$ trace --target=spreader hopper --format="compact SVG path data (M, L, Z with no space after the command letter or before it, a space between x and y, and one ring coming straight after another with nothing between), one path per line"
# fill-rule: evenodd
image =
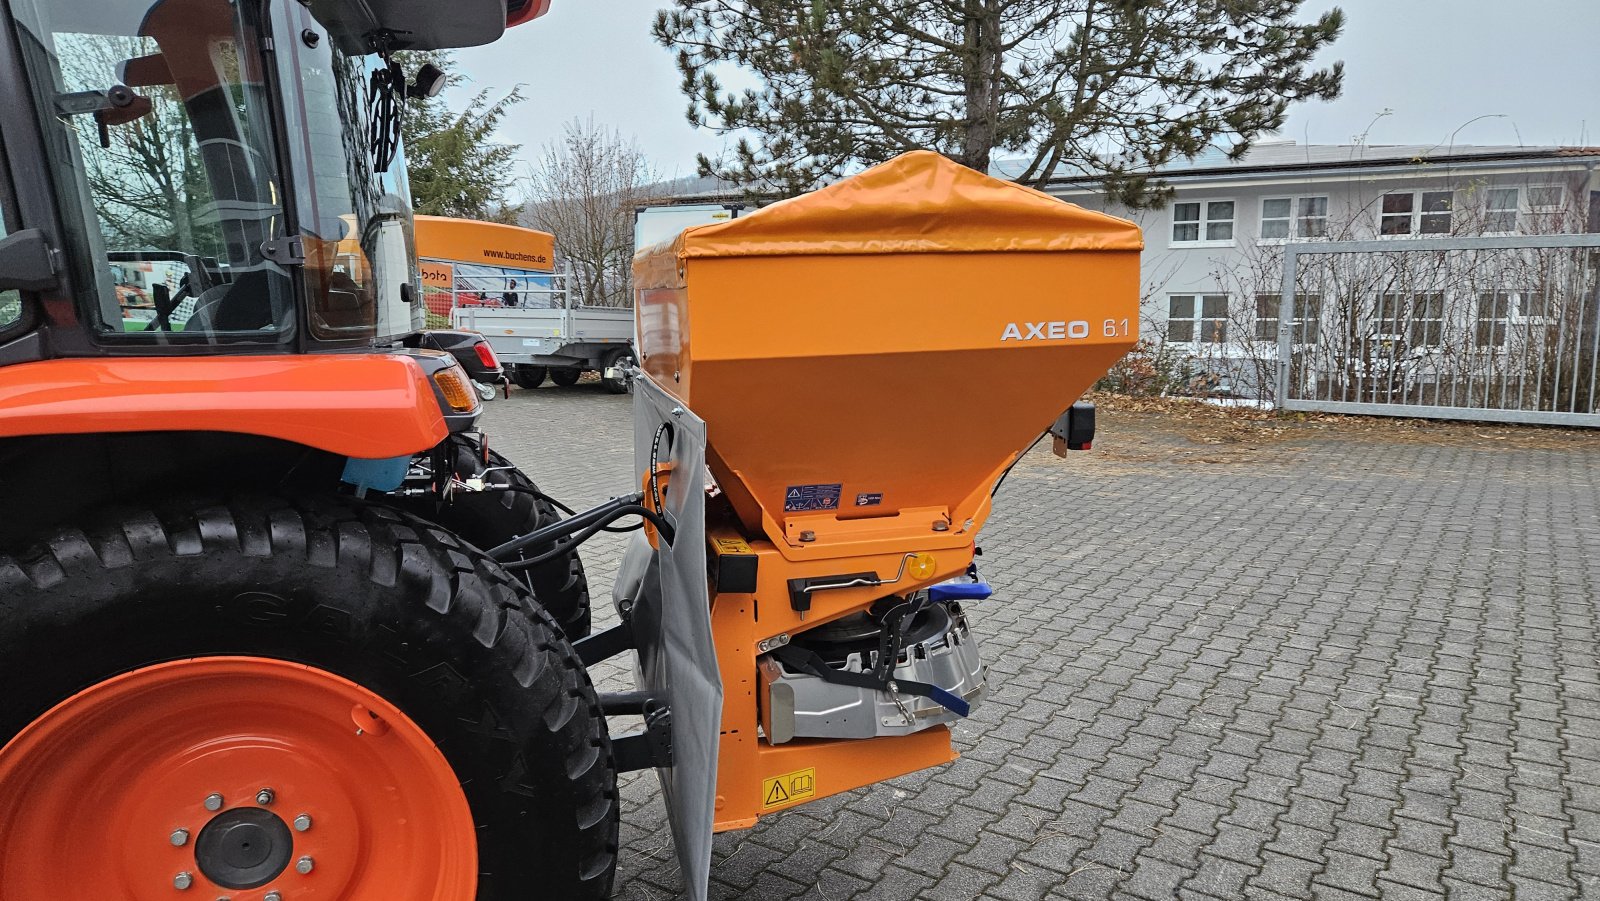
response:
M1041 432L1134 344L1138 331L1140 230L1132 223L976 172L930 152L912 152L827 187L730 221L688 228L670 242L641 250L634 261L642 368L708 423L709 467L747 529L765 533L789 559L821 559L889 546L951 547L968 544L985 515L994 481Z

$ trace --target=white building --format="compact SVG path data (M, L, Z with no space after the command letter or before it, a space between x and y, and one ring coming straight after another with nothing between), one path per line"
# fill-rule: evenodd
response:
M1359 240L1600 232L1600 148L1552 147L1307 145L1275 142L1260 144L1234 161L1218 150L1168 167L1159 174L1172 189L1171 202L1156 210L1131 210L1109 203L1094 183L1057 183L1046 189L1066 200L1133 219L1143 226L1147 245L1142 259L1145 336L1196 359L1214 361L1250 356L1275 360L1283 244L1299 241ZM1404 321L1419 343L1442 341L1453 328L1469 344L1484 344L1479 335L1502 338L1535 312L1536 299L1517 285L1500 285L1501 291L1481 291L1459 302L1436 290L1374 298L1373 315Z

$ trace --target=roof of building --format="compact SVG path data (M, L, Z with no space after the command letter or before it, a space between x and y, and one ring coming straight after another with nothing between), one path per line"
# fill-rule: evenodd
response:
M1300 144L1291 140L1259 142L1237 158L1230 159L1225 148L1211 148L1191 159L1178 159L1158 168L1153 173L1166 179L1206 175L1238 175L1309 170L1417 165L1462 164L1491 161L1552 161L1587 158L1600 159L1600 147L1487 145L1409 144L1382 145L1368 144ZM991 166L992 173L1002 177L1015 177L1023 170L1019 160L999 160ZM1059 179L1064 182L1090 180L1073 174Z
M1600 146L1550 146L1414 144L1301 144L1291 140L1260 141L1236 159L1230 159L1225 149L1211 148L1191 159L1174 160L1152 173L1163 179L1217 176L1247 176L1319 170L1478 163L1497 161L1559 162L1600 159ZM691 177L658 184L663 202L680 203L692 200L718 200L743 197L739 188L719 179ZM1026 169L1026 158L1009 158L992 161L988 174L997 178L1014 179ZM1064 173L1050 183L1061 186L1093 184L1095 177Z

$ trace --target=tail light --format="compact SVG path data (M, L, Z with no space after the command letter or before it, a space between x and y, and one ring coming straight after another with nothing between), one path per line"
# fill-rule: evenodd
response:
M502 368L494 351L487 341L480 341L473 346L481 363L488 369L497 369Z

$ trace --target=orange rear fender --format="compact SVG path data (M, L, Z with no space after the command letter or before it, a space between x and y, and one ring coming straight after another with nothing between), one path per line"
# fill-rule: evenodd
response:
M435 445L448 434L444 418L422 367L404 356L384 354L342 354L160 358L61 359L0 367L0 437L59 434L170 431L215 431L250 434L290 441L334 453L359 458L389 458L416 453Z

